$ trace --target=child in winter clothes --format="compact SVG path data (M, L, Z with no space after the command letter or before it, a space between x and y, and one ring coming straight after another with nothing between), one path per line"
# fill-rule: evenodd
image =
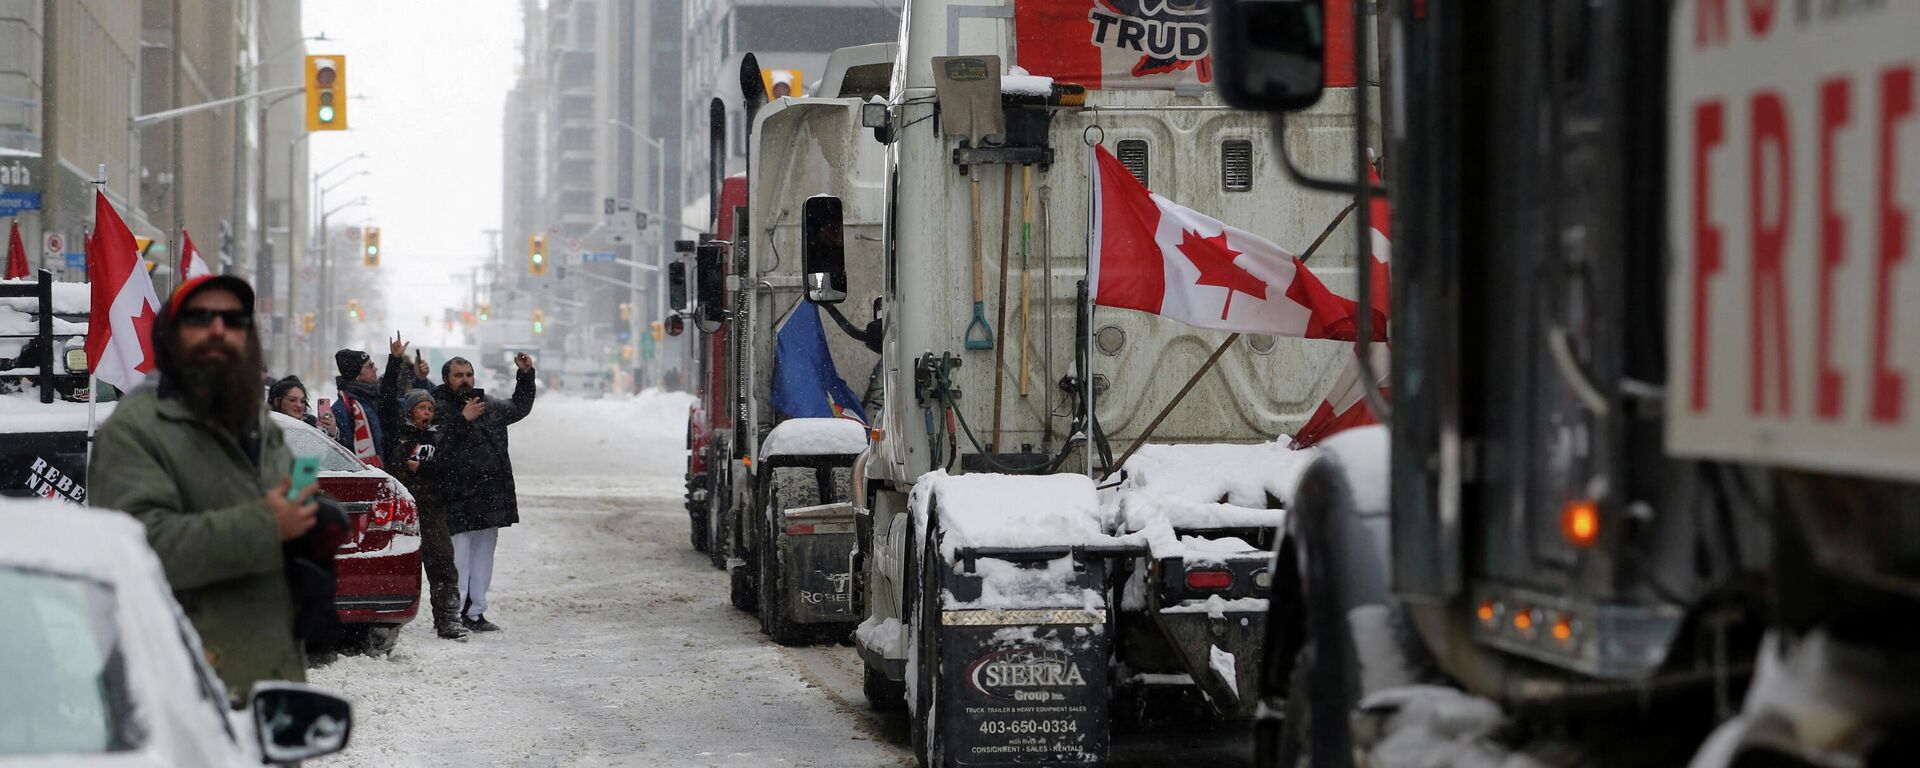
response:
M439 488L436 455L438 436L434 423L435 401L425 389L412 389L401 401L401 418L389 431L389 448L385 462L385 469L404 484L416 499L422 539L421 554L429 585L434 624L440 637L448 639L464 639L470 631L460 621L458 578L446 508Z

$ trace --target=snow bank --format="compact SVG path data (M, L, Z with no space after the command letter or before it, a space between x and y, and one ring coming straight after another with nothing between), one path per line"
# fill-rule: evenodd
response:
M838 418L796 418L787 420L774 427L760 447L759 456L763 458L778 455L798 456L849 455L861 453L868 446L868 432L866 426L854 420Z
M905 627L897 618L887 617L882 621L870 616L854 629L858 640L863 645L878 652L887 657L898 657L905 642Z
M87 431L89 403L69 402L57 399L51 404L40 404L38 388L32 390L0 395L0 433L17 433ZM116 402L97 403L96 419L98 423L104 423L114 410Z
M1363 699L1359 708L1381 716L1381 737L1368 752L1371 765L1417 768L1537 768L1542 764L1527 756L1514 753L1494 741L1492 734L1506 722L1496 704L1449 687L1417 685L1382 690Z
M17 299L0 299L0 335L33 335L38 333L38 322L36 301ZM52 322L52 331L57 336L82 335L87 334L88 323L70 321L56 316ZM26 302L30 305L26 307L17 306L22 302Z
M685 460L685 433L689 411L696 399L690 394L649 389L638 395L588 398L542 390L529 416L509 428L518 484L523 494L533 491L563 495L679 495Z
M924 532L930 507L937 502L940 528L945 534L941 542L942 554L952 560L958 547L1004 547L1109 544L1119 541L1108 533L1109 523L1099 506L1092 481L1081 475L1016 476L985 473L950 475L941 469L922 476L915 486L910 500L918 531Z

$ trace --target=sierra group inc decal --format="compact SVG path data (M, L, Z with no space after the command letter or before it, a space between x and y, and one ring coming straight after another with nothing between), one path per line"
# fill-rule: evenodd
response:
M984 695L1008 701L1037 702L1063 702L1069 700L1066 689L1084 687L1087 683L1084 673L1067 653L1031 648L1014 648L991 653L977 659L968 667L966 679L970 687Z
M1210 0L1045 0L1015 5L1018 63L1032 74L1043 75L1095 89L1136 88L1159 89L1204 86L1212 82L1209 24Z

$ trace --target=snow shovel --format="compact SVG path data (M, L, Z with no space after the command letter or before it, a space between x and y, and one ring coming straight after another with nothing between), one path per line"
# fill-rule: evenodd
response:
M1029 257L1033 218L1033 170L1031 165L1024 165L1022 183L1023 202L1022 207L1022 238L1020 252L1021 267L1020 274L1021 288L1020 311L1021 332L1020 337L1018 391L1019 397L1026 398L1029 394L1029 367L1028 358L1030 342L1030 282Z
M972 283L973 317L964 334L965 348L971 350L993 349L993 333L984 316L984 268L982 260L980 169L976 166L970 176L972 239Z

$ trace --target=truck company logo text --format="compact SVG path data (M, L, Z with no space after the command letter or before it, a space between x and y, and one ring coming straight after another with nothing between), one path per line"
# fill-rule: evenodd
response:
M977 692L997 698L1016 701L1063 701L1067 698L1061 693L1033 689L1079 687L1087 684L1082 672L1066 654L1027 648L1018 648L995 652L978 659L968 668L968 682Z

